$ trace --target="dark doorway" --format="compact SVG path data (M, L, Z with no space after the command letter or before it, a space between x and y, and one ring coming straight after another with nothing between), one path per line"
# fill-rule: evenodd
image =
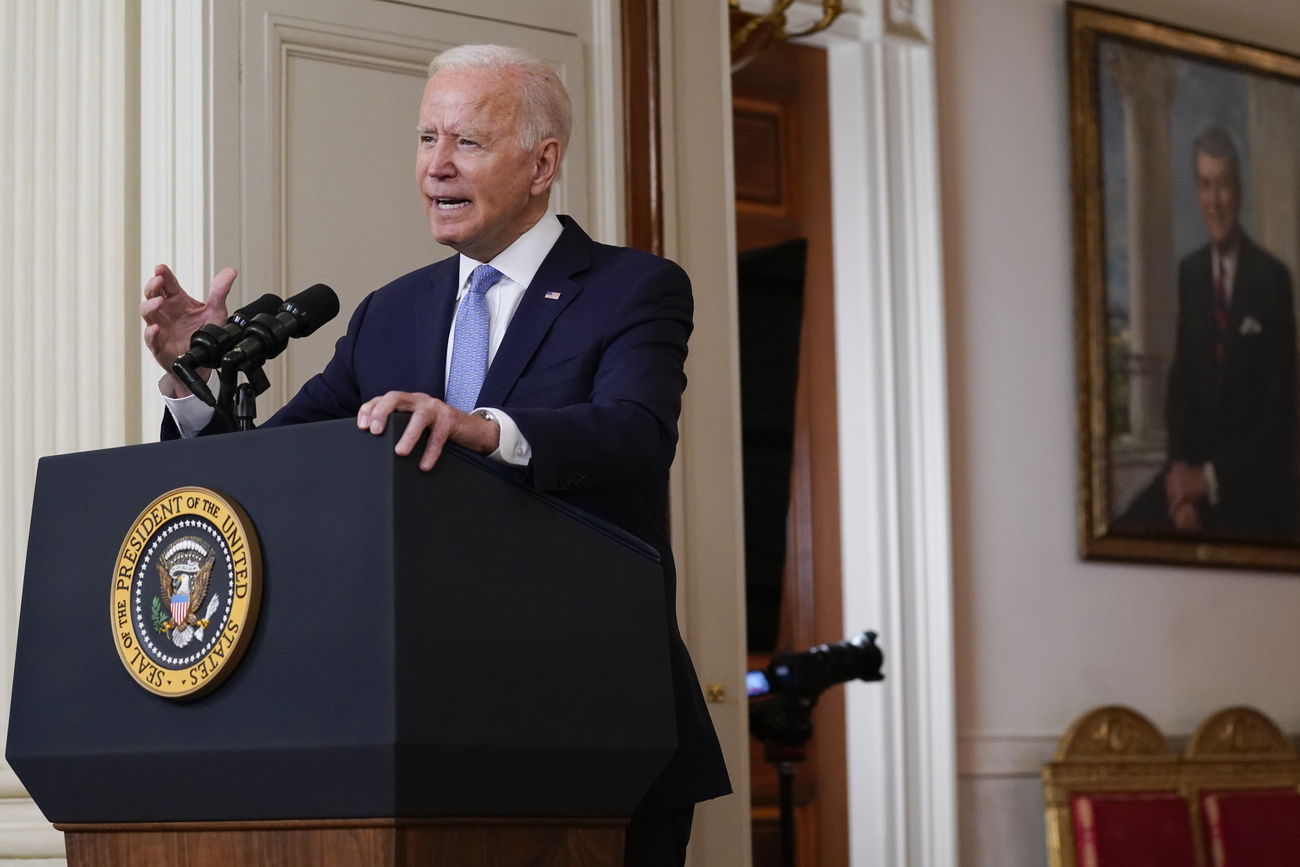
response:
M766 666L772 651L797 650L842 639L838 461L828 88L825 51L807 46L776 44L732 77L736 175L737 243L740 259L742 418L746 428L746 557L780 558L778 562L747 563L747 583L757 591L750 605L750 668ZM814 714L815 733L808 761L798 770L796 793L798 867L847 867L848 849L843 689L825 693ZM750 739L754 867L779 864L777 776L763 760L761 745ZM780 329L770 321L758 325L761 336L745 336L755 309L790 308L796 281L795 248L805 251L797 322ZM767 404L776 394L751 395L763 378L788 392L793 384L793 403L778 411ZM781 451L789 442L784 507L772 497L781 497ZM764 354L763 343L770 345L757 373L751 372L748 358ZM751 464L765 468L763 480L750 481ZM781 538L750 539L750 527ZM744 402L761 402L756 412L747 412ZM767 453L751 459L751 443ZM788 357L798 357L794 370L788 369ZM765 273L757 282L745 276Z

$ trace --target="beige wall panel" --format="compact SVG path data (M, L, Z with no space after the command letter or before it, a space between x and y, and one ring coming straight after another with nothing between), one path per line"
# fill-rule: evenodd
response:
M297 292L317 282L326 282L339 293L343 312L309 339L297 342L288 358L288 380L292 389L325 367L337 339L343 335L351 312L368 292L403 274L454 253L433 243L414 179L416 109L425 83L424 72L337 62L327 57L298 54L287 58L284 158L286 292Z

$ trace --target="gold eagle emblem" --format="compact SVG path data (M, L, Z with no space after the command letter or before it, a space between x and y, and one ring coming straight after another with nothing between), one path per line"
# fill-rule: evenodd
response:
M206 628L208 624L207 619L197 617L194 612L206 597L210 574L216 558L210 555L204 562L192 581L189 611L182 625L195 625ZM164 607L170 609L173 586L173 580L160 561L157 566L160 577L161 594ZM177 627L170 618L163 624L164 630Z

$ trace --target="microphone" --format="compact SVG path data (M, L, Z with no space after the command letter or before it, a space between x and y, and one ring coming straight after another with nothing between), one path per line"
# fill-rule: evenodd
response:
M172 370L193 393L210 406L214 406L216 402L206 384L196 373L199 368L212 367L243 337L245 329L251 320L260 314L270 314L280 308L282 301L276 295L267 293L249 304L235 311L224 326L213 324L204 325L191 336L190 350L173 363Z
M243 370L275 357L284 350L291 338L308 336L321 326L336 317L340 308L338 297L330 287L324 284L316 284L306 290L285 300L276 314L259 313L245 326L243 339L222 358L222 365L233 365Z

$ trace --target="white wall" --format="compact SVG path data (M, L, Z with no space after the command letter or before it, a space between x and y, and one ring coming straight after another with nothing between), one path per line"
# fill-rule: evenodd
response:
M1095 705L1119 701L1139 709L1169 735L1188 734L1210 711L1239 702L1256 706L1292 733L1300 729L1300 696L1294 672L1300 663L1300 578L1284 575L1081 562L1076 553L1072 236L1070 206L1065 12L1062 0L935 0L945 278L947 296L962 864L1011 866L1046 863L1038 764L1050 759L1057 738L1077 715ZM1300 52L1300 21L1294 0L1131 0L1109 4L1125 11L1294 53Z

